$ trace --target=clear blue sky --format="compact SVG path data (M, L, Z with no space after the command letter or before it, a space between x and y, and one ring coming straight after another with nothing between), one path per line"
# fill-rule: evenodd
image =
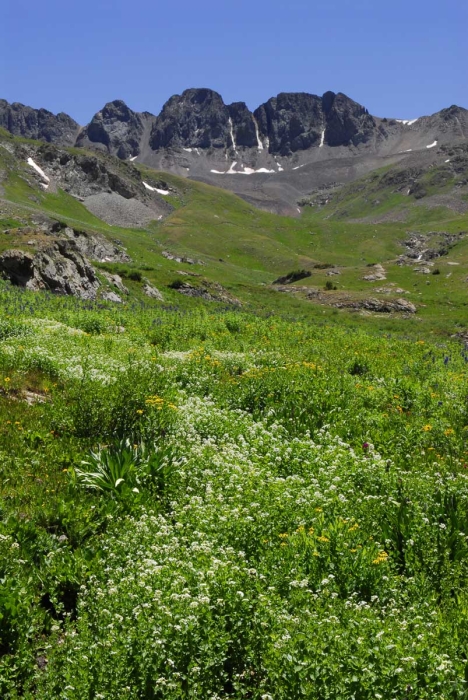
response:
M79 0L3 0L0 34L0 98L58 111L66 111L83 125L108 101L121 97L133 109L158 113L166 99L190 87L210 87L220 92L226 102L243 101L252 109L280 91L303 91L320 94L328 90L345 92L376 115L411 119L455 103L468 108L468 2L464 0L285 0Z

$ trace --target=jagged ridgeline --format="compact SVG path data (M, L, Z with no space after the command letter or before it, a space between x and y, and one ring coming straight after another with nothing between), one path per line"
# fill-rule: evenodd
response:
M43 140L60 145L72 145L104 151L123 160L135 160L161 170L200 180L232 190L257 206L289 215L297 213L296 200L321 187L350 181L378 167L408 160L424 161L432 149L465 141L468 134L468 110L454 106L427 117L409 120L372 116L365 107L341 93L327 92L322 96L305 93L280 93L252 111L242 101L226 105L218 92L204 88L187 90L170 98L157 116L147 112L135 112L119 99L108 103L82 128L70 117L62 113L55 115L48 111L0 101L0 125L15 135Z

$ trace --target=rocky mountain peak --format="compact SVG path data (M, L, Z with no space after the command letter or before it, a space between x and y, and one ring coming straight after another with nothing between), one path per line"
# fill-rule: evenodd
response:
M106 150L122 159L126 159L138 155L140 151L140 144L144 129L144 122L148 117L135 112L129 108L123 100L115 100L106 104L102 110L95 114L88 126L83 129L77 140L77 146L92 146Z
M229 125L229 113L221 96L215 91L205 88L193 88L185 91L180 95L175 95L166 102L152 129L150 139L150 147L154 150L171 147L200 148L224 148L226 144Z
M4 100L0 100L0 126L16 136L56 143L65 146L70 146L74 145L80 126L68 115L62 112L56 115L43 108L35 109L16 102L11 104Z

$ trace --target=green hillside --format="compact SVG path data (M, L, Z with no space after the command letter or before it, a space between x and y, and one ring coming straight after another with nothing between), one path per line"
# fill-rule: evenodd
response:
M418 200L390 192L402 178L397 169L374 174L343 188L323 208L303 207L300 218L294 219L263 212L224 190L139 166L137 176L150 183L164 180L171 188L171 195L165 198L175 209L168 217L142 228L124 229L107 224L89 212L81 202L61 190L54 194L43 192L31 178L31 169L23 160L1 148L3 225L11 231L7 236L0 235L0 249L25 246L21 233L14 235L15 222L30 223L37 212L122 242L132 259L131 268L141 270L150 281L163 289L170 302L184 305L198 304L197 300L188 301L167 286L179 279L179 269L194 272L210 282L219 282L244 303L259 308L288 310L314 315L319 311L328 314L332 304L381 296L375 289L394 286L405 290L407 299L417 306L416 318L430 328L439 328L449 332L466 323L466 285L464 273L468 243L462 238L434 263L437 275L426 275L412 271L417 265L397 266L398 257L406 252L402 243L414 232L429 236L430 242L441 232L451 234L468 231L468 214L458 213L446 207L430 207ZM302 291L295 294L279 293L268 286L278 277L297 269L311 270L311 277L292 286L307 287L324 292L325 284L331 280L336 288L319 295L319 306ZM364 223L377 199L382 203L377 206L377 214L401 213L402 200L409 213L409 219L403 222L388 220L377 223ZM371 264L382 264L386 272L386 284L363 281ZM441 176L442 168L420 177L425 182L429 177L433 194L438 181L442 193L450 186ZM182 265L161 256L163 250L200 261L203 265ZM2 136L7 144L17 143L16 138ZM339 275L330 276L330 267L335 267ZM138 297L140 288L135 284L132 293ZM462 179L464 171L461 165L457 177ZM376 321L373 314L368 320L371 325ZM339 315L349 315L348 311L338 311Z
M468 416L467 403L468 353L461 337L467 329L466 280L468 216L462 212L416 204L409 211L418 221L355 221L369 216L368 196L388 197L386 211L398 216L400 201L393 207L385 172L343 188L324 208L305 206L295 220L262 212L224 190L82 151L65 153L92 159L88 165L124 191L126 186L148 206L153 204L146 185L167 193L153 199L165 214L136 229L113 226L92 214L81 200L52 183L45 189L27 158L43 146L0 135L0 256L10 249L33 256L56 245L67 225L84 236L103 236L131 259L91 260L101 287L89 298L32 290L0 279L0 698L7 700L186 700L299 700L462 700L467 698L468 591ZM128 291L120 301L105 301L106 273L119 274ZM272 282L296 270L302 272L293 284ZM162 293L163 301L145 295L147 281ZM72 183L83 177L73 164Z

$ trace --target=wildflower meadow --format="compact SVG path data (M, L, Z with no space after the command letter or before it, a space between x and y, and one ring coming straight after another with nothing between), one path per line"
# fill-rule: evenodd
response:
M323 321L276 317L220 308L183 311L146 306L116 309L3 288L0 292L0 696L5 699L78 700L236 699L269 700L451 700L468 698L468 452L467 353L461 343L435 336L419 337L415 326L406 335Z

